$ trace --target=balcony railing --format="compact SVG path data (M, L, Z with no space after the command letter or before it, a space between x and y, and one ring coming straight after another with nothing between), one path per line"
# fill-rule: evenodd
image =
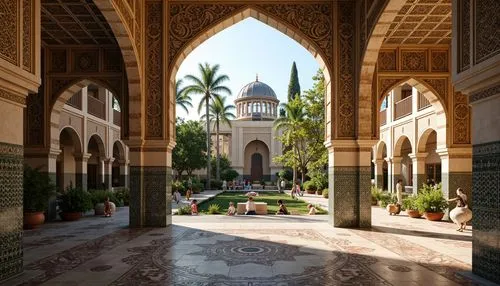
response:
M429 101L422 93L418 93L418 110L421 110L431 106L430 102Z
M118 110L113 110L113 123L118 126L121 126L121 112L117 111Z
M382 126L386 124L387 122L387 109L386 109L379 111L380 122L380 126Z
M398 119L408 115L412 113L412 96L409 96L395 103L395 108L394 112L395 116L395 119Z
M93 115L102 119L105 119L105 103L99 100L92 96L88 96L88 113Z
M71 98L67 100L66 104L70 105L71 106L80 110L81 110L82 106L82 94L80 90L78 93L74 94Z

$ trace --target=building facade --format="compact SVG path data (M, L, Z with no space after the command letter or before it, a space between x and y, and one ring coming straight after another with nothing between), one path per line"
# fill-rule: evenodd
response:
M273 89L266 84L258 80L258 77L255 81L243 86L234 102L236 119L230 121L230 126L221 124L219 134L219 146L221 155L226 155L231 162L232 168L236 170L240 175L239 179L243 180L258 181L263 182L276 180L276 173L282 169L282 166L274 162L273 158L282 154L282 144L276 139L280 135L280 131L273 128L274 121L278 115L278 109L279 101ZM212 142L216 142L217 138L215 132L212 133ZM213 154L216 154L216 148L217 144L213 143L212 147ZM194 174L204 175L206 173L202 169Z

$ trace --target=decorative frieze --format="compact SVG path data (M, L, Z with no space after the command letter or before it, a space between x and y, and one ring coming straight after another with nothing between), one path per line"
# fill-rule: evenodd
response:
M34 1L30 0L23 0L22 4L23 6L23 69L29 72L32 72L32 54L33 50L32 43L32 34L33 30L32 26L33 12L33 5L32 7Z
M161 2L146 2L146 35L145 42L146 48L145 61L146 107L146 137L151 138L162 138L163 134L163 46L163 6Z
M420 50L401 50L401 71L423 72L427 71L427 51L423 50L419 51Z
M19 8L18 1L8 0L0 0L0 27L1 25L0 34L0 58L1 58L15 65L18 65L18 60L19 56L18 49L19 29L18 25L19 21L18 22Z
M500 20L500 16L498 12L500 9L500 1L496 0L477 0L473 2L475 6L474 13L475 11L474 19L475 23L474 60L474 64L477 64L491 58L500 53L500 31L498 27Z
M337 119L336 128L337 137L355 137L355 78L355 45L354 28L355 10L355 3L349 2L338 2L339 12L339 23L338 44L339 50L337 63L339 72L339 77L337 81L337 88L338 92L336 108L336 115Z
M486 98L500 94L500 85L497 85L492 87L484 89L480 91L472 93L469 97L469 102L472 103Z
M468 102L467 96L459 92L455 92L453 100L453 142L456 144L471 144L471 128L470 123L471 121L470 116L471 112Z

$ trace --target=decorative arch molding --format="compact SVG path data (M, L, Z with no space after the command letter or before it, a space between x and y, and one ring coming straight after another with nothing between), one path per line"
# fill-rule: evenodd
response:
M267 143L263 140L257 139L253 139L255 140L250 140L244 144L244 148L241 150L245 151L249 145L253 143L254 142L259 142L266 146L269 153L270 155L271 149L268 143Z
M86 153L90 153L88 151L88 147L91 141L94 140L96 141L99 153L99 156L107 157L108 151L106 147L105 141L101 138L101 135L97 133L92 133L94 134L89 134L88 139L88 140L86 143Z
M176 70L185 57L197 46L220 31L248 17L252 17L282 32L302 45L308 50L332 73L330 66L333 62L333 3L329 1L310 3L257 3L253 4L227 3L180 3L170 2L168 7L169 13L169 49L168 56L169 68L174 76Z
M113 147L112 154L109 155L112 155L114 158L115 153L114 152L114 148L116 144L118 151L120 158L118 159L123 160L124 160L126 156L125 155L125 144L120 140L116 140L113 142L112 149Z
M73 126L67 125L63 127L62 127L57 135L58 137L58 141L63 131L67 131L71 137L72 140L75 148L74 153L77 154L81 154L83 149L83 145L82 135L78 133L78 132ZM60 149L60 144L57 149L57 150Z
M411 141L407 136L403 135L402 135L395 141L396 143L394 144L393 157L401 157L401 155L402 147L405 141L408 141L411 147L411 152L409 153L414 153L414 149L415 149Z
M383 152L385 147L387 154L387 144L382 140L381 140L377 143L376 148L376 154L375 159L377 160L384 159Z
M428 128L418 136L417 146L416 147L416 151L419 153L425 153L426 151L426 146L428 142L429 137L434 131L436 134L436 138L437 136L437 131L433 128Z

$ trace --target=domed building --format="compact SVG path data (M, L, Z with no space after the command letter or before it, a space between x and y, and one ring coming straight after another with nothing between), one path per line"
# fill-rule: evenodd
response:
M242 87L237 97L234 102L236 109L233 113L236 115L236 119L231 121L231 127L221 124L219 138L221 155L224 154L230 159L232 166L240 175L240 180L245 180L267 182L276 181L276 173L282 169L282 166L273 162L272 158L282 154L282 144L275 138L281 133L273 129L273 124L278 115L278 109L279 101L273 89L268 85L260 81L257 76L256 80ZM216 135L214 131L212 134L212 142L216 142ZM214 156L216 153L216 144L214 143L212 149ZM200 175L205 174L201 171Z

